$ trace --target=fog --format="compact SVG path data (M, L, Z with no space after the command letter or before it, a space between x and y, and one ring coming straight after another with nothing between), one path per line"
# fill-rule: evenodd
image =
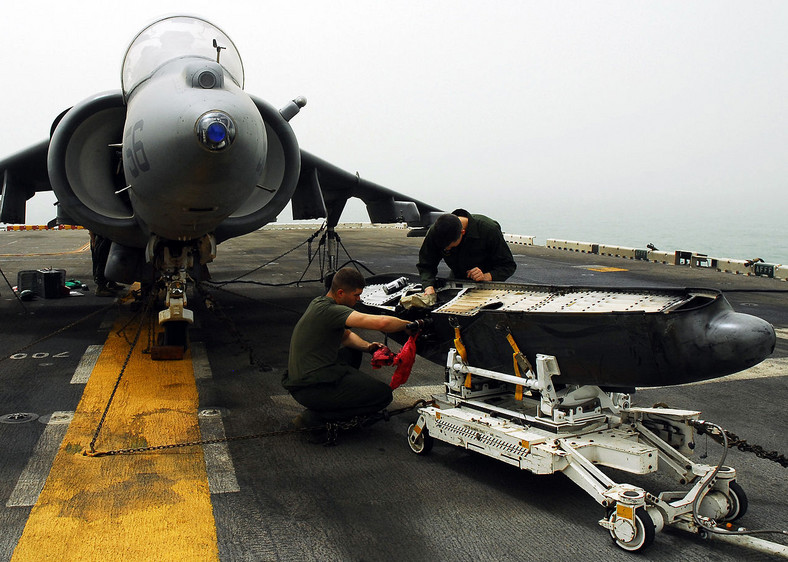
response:
M676 230L676 214L687 214L703 238L753 236L752 224L766 221L782 232L788 207L784 194L788 183L788 2L671 1L535 2L366 1L306 2L188 2L189 12L219 25L235 42L246 68L246 90L279 107L302 94L309 104L291 121L302 148L361 176L447 210L460 206L496 218L509 232L584 240L594 237L602 224L625 226L622 234L647 242ZM120 87L120 66L125 49L138 31L160 16L178 13L184 3L165 0L114 4L91 0L78 3L14 3L3 7L4 30L0 42L6 65L1 96L6 134L0 135L0 159L47 137L51 122L62 110L95 93ZM53 218L52 198L36 197L28 207L28 224L39 224ZM361 219L360 205L354 205L345 218ZM785 240L769 241L787 254Z

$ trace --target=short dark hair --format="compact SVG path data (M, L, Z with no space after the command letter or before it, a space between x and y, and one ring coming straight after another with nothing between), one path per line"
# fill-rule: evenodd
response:
M362 274L358 270L348 267L346 267L339 270L335 273L331 282L331 286L330 290L334 293L340 289L347 291L352 291L356 289L363 289L366 284L365 280Z
M460 238L462 231L462 224L458 216L446 213L439 216L433 226L433 232L434 240L440 250L444 249L450 244Z

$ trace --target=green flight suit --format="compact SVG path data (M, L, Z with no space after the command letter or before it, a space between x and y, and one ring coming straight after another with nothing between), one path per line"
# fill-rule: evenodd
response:
M427 234L420 249L417 267L420 274L423 287L434 286L439 264L442 258L456 279L467 279L467 271L478 266L483 272L492 274L492 281L504 281L512 275L517 267L507 243L504 239L499 223L486 216L478 214L472 215L459 208L451 214L468 217L468 224L460 244L446 252L435 243L432 226Z
M379 411L387 406L392 400L392 391L389 385L359 371L361 354L357 351L355 365L349 363L348 356L353 355L343 351L352 351L345 348L340 351L341 342L346 328L345 322L354 309L337 303L329 297L321 296L314 299L294 328L290 344L288 369L282 380L283 385L300 404L327 420L347 419L357 415L364 415Z

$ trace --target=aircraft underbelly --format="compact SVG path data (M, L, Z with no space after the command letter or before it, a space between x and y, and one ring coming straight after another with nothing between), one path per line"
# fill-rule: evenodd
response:
M537 354L554 355L561 365L560 383L626 388L673 385L723 376L751 367L772 353L776 340L773 328L769 323L753 316L735 312L719 291L691 289L622 289L545 286L501 283L448 282L438 293L438 305L429 311L414 309L406 311L396 308L400 297L418 290L418 284L408 285L398 293L385 295L385 278L371 278L362 296L362 305L367 312L396 313L411 318L426 316L432 320L432 327L418 341L418 354L438 363L444 363L447 350L455 345L456 332L452 325L457 325L466 350L469 365L514 375L513 349L505 334L510 333L520 350L533 364Z

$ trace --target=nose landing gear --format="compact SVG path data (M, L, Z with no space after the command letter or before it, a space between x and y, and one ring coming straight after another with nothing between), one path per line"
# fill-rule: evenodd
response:
M164 245L155 247L155 236L149 245L149 250L153 247L156 256L155 262L158 270L163 272L161 279L165 287L165 308L159 312L158 320L164 331L157 345L152 350L151 355L153 359L182 359L185 351L188 347L188 328L194 321L194 312L187 308L187 286L188 276L187 271L192 268L194 263L193 254L195 250L191 246L183 245Z

